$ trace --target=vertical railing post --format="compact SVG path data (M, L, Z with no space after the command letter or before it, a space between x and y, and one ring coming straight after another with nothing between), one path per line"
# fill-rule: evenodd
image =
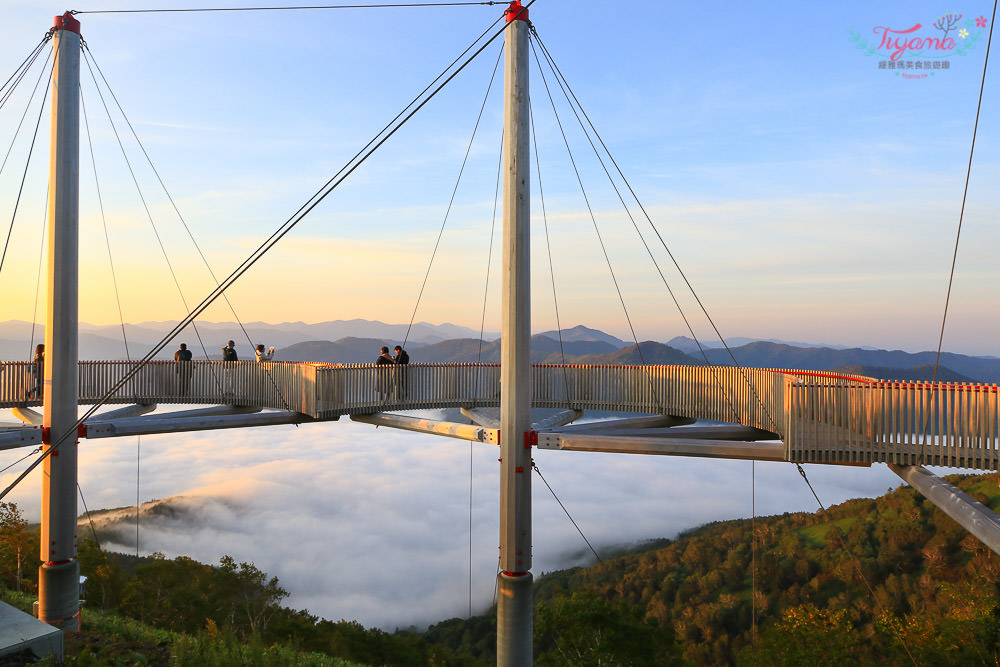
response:
M79 22L68 13L55 18L51 124L48 263L48 300L45 336L45 356L43 390L44 427L48 429L42 486L38 618L72 633L79 630L79 564L76 558L77 433L73 427L77 417L78 391L78 235L79 201L79 94L81 35Z
M503 285L501 367L500 573L498 579L497 636L497 664L507 666L531 665L532 660L533 598L531 564L531 454L526 435L530 427L530 267L529 227L530 207L529 166L528 13L517 0L506 10L505 59L503 230Z

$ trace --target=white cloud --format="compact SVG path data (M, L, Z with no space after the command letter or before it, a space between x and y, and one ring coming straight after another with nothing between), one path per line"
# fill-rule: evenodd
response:
M287 604L333 620L344 618L389 629L465 615L469 609L469 444L458 440L413 434L345 422L142 438L140 488L141 501L180 495L197 520L140 524L141 552L161 551L171 556L184 554L212 564L226 553L275 575L291 594ZM685 458L537 451L534 460L597 551L612 545L675 535L680 531L709 521L751 516L751 463ZM470 448L473 465L472 531L473 611L480 612L492 603L498 550L498 449L477 443ZM81 441L80 482L90 509L126 506L135 503L136 441L132 438ZM588 561L587 546L536 475L533 490L533 572L537 574ZM879 494L900 481L885 468L806 466L811 481L826 506L851 497ZM815 501L792 464L756 464L756 514L817 509ZM38 477L19 487L12 498L38 519ZM0 468L27 452L3 452ZM10 483L11 470L0 481Z

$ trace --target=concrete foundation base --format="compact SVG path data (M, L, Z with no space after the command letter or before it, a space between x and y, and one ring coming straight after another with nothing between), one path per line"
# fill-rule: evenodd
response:
M0 656L6 656L22 654L25 662L51 654L60 663L63 657L63 632L57 628L38 620L32 616L0 601Z

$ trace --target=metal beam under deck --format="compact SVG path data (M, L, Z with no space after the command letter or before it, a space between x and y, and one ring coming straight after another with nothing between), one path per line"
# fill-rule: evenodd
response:
M532 430L541 431L565 426L585 415L583 410L570 410L562 411L545 419L532 423Z
M980 540L995 553L1000 554L1000 517L987 507L921 466L902 466L890 463L889 468L900 477L968 531Z
M256 406L216 405L216 406L177 411L173 411L151 416L150 418L168 418L236 415L258 413L262 411L262 406Z
M196 431L303 423L322 421L303 414L291 411L272 411L246 414L237 414L190 416L161 416L132 418L104 421L92 421L85 424L85 438L99 438Z
M499 430L475 425L462 424L387 413L351 415L353 421L375 425L446 436L466 440L476 441L491 444L499 444Z
M42 429L38 427L19 427L8 429L0 430L0 450L4 450L40 444L42 441Z
M483 427L493 429L500 429L500 424L498 414L500 410L494 409L490 414L486 410L481 408L463 408L460 409L462 414L476 424Z
M11 408L12 414L26 424L40 426L43 422L43 414L30 408L24 407L16 407Z
M785 445L780 442L752 442L675 437L624 436L604 434L550 433L538 433L538 448L559 450L698 457L755 460L786 461Z
M156 404L144 404L139 403L127 406L94 415L91 421L105 421L114 419L129 418L139 416L153 412L157 408Z
M727 425L642 428L622 428L607 430L598 428L590 429L575 429L571 431L561 428L552 429L551 433L570 435L590 435L606 437L670 438L674 439L741 441L747 442L782 439L778 434L760 429L734 424Z
M695 423L696 419L666 415L653 415L647 416L596 421L566 426L559 428L562 433L620 429L669 427L686 425Z

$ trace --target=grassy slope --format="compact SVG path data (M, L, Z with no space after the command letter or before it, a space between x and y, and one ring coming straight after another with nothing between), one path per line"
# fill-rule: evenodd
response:
M204 632L196 636L162 630L110 612L84 608L81 617L82 621L81 632L65 636L65 665L113 665L117 667L136 665L183 667L208 667L212 665L235 665L279 667L284 665L306 667L365 667L357 663L343 660L319 653L304 653L285 647L245 644L217 633ZM0 588L0 599L30 614L34 597Z

